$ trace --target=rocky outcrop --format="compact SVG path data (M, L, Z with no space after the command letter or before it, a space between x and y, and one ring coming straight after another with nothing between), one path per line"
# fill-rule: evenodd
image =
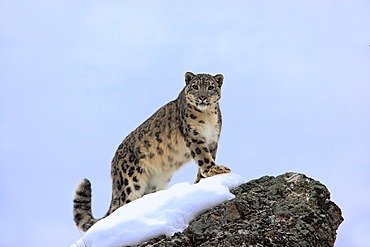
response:
M276 177L266 176L241 185L231 191L236 196L234 199L217 206L200 215L190 223L189 227L183 233L178 233L169 238L162 236L144 243L139 246L226 246L328 246L333 246L336 238L336 231L343 220L340 209L334 202L330 201L330 194L325 185L302 174L292 173L287 173Z

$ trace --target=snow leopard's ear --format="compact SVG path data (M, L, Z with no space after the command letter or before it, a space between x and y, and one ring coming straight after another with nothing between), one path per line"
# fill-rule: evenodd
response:
M218 74L214 76L213 77L217 83L220 88L221 88L221 87L223 83L224 78L222 74Z
M192 80L195 75L191 72L186 72L185 75L185 82L187 86L191 80Z

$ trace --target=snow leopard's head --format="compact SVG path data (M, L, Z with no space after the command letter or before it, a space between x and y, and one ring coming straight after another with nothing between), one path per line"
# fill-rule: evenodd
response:
M194 74L191 72L186 72L185 76L185 80L186 84L185 91L187 101L192 105L196 106L200 111L206 110L210 106L217 103L221 97L221 87L224 79L223 75L219 74L214 76L207 74Z

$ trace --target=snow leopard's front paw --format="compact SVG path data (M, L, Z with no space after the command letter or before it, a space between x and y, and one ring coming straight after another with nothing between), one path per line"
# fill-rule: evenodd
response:
M205 169L202 174L203 174L204 177L211 177L218 174L230 173L231 171L230 169L224 166L223 166L213 165L215 166L211 166L209 169Z

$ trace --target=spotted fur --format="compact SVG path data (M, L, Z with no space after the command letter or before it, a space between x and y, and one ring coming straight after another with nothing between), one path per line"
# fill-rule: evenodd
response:
M190 160L194 160L198 166L198 173L195 183L201 179L218 174L231 172L227 167L216 165L215 160L222 123L221 114L218 102L221 96L221 88L223 81L223 76L219 74L214 76L207 74L194 74L188 71L185 75L185 87L180 93L176 100L170 102L161 108L125 138L119 146L111 163L112 191L112 197L109 209L105 217L112 213L119 207L124 205L149 193L165 189L174 173ZM86 231L99 220L92 217L91 204L91 185L89 180L85 179L80 182L75 191L74 200L74 220L79 229Z

